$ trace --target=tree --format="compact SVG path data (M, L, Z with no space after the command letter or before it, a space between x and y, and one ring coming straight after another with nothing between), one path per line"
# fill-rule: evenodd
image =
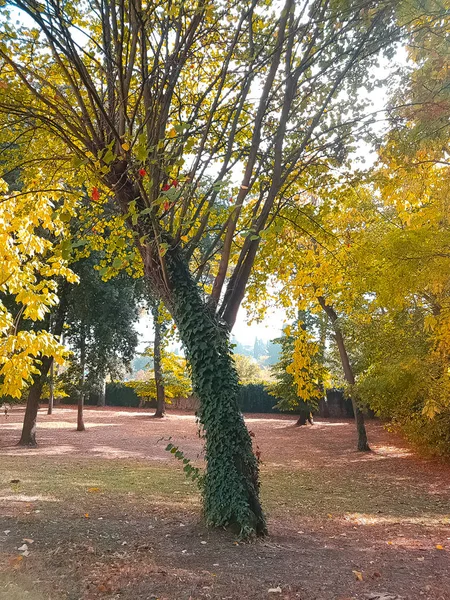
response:
M258 360L259 359L266 353L266 346L263 341L264 340L261 340L256 337L254 342L253 357Z
M34 383L38 375L41 361L53 358L61 364L64 360L64 349L57 339L44 327L39 328L38 322L43 324L52 308L58 305L56 274L73 281L77 278L66 266L65 262L61 261L48 238L48 232L62 233L65 225L57 218L51 219L52 197L45 195L36 195L31 206L29 197L25 199L18 191L9 193L6 183L2 182L2 198L0 202L0 246L2 254L0 269L0 394L19 399L27 386ZM23 327L24 321L28 326Z
M358 436L358 442L357 447L359 451L366 452L370 451L370 447L368 443L363 413L361 411L355 398L355 384L356 382L354 373L347 350L339 322L339 318L333 307L329 305L323 297L319 295L318 302L324 311L329 318L334 330L334 337L337 345L346 382L349 384L353 409L354 413Z
M241 385L256 384L265 382L270 379L270 373L259 365L255 360L250 357L238 354L234 354L234 359L236 368L239 378L239 382Z
M311 413L317 408L318 402L324 394L324 389L322 383L324 372L323 364L312 358L317 352L318 346L312 342L307 332L305 322L299 321L296 330L294 334L291 327L286 327L283 332L283 336L275 340L281 347L279 359L271 368L272 373L276 381L267 387L268 392L279 400L275 407L286 411L298 410L300 414L296 425L306 425L307 421L311 422ZM299 349L299 342L310 346L314 344L315 352L308 348L308 352ZM300 357L304 359L302 363L298 362ZM294 360L297 353L297 361Z
M37 447L36 434L36 424L39 405L43 390L46 383L49 372L54 362L55 357L51 355L44 355L41 360L35 362L32 381L28 391L26 407L21 435L19 442L20 446ZM58 305L51 318L48 315L45 320L46 330L47 335L52 337L56 340L60 338L62 332L67 309L67 298L69 285L66 281L60 293L60 300Z
M134 389L139 397L146 399L154 399L158 400L158 384L164 388L165 396L169 401L175 398L179 398L188 397L192 392L192 384L188 372L187 363L185 358L178 356L163 347L159 349L161 353L160 371L161 381L156 380L156 372L154 366L154 348L148 348L143 356L152 359L147 363L147 367L153 372L151 377L149 372L147 377L141 380L127 381L126 385Z
M157 407L154 417L157 418L163 418L165 411L165 389L163 372L162 367L162 357L161 353L163 341L164 328L162 323L163 319L160 303L156 301L152 301L152 310L154 334L153 359L154 378L156 390Z
M68 294L65 337L73 349L78 365L79 382L77 391L78 399L78 416L77 431L84 431L83 413L84 397L89 386L103 387L107 374L117 378L123 368L129 367L138 343L138 337L134 326L138 318L139 304L142 298L142 282L129 276L124 272L104 282L98 269L99 257L94 253L87 258L81 259L72 265L79 278L80 284L72 288Z
M175 320L191 364L194 386L201 403L199 418L206 437L205 517L208 523L220 526L235 522L244 534L265 532L265 523L259 501L258 465L237 402L237 377L232 360L228 337L244 294L264 230L270 224L273 210L289 192L290 185L313 166L342 157L352 125L359 120L363 109L355 82L369 86L369 71L380 51L401 35L393 9L396 3L387 1L370 8L361 0L340 3L286 1L281 11L277 4L261 7L256 0L239 4L169 3L162 0L148 8L118 0L92 5L68 4L63 7L53 0L42 6L27 0L11 2L31 20L34 27L11 28L6 10L0 55L5 64L0 110L27 123L31 131L38 127L60 145L59 154L72 153L74 167L90 190L93 203L107 198L121 212L131 231L154 295L163 301ZM217 174L207 193L198 194L198 186L211 166ZM240 186L229 186L227 179L238 162L245 169ZM222 187L231 187L229 210L216 211ZM218 257L214 281L202 280L203 266ZM209 302L198 288L193 273L211 292ZM250 94L256 82L262 87L256 103ZM214 242L202 253L201 241L211 235Z

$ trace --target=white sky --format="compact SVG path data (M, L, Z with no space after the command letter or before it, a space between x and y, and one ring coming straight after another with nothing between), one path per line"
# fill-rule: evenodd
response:
M266 316L262 322L249 324L247 314L244 308L240 307L235 326L232 332L236 339L244 345L253 346L256 337L266 342L279 336L286 321L286 317L283 310L277 308L269 309ZM140 338L138 350L141 353L153 340L153 335L152 318L148 315L143 315L138 322L137 328Z

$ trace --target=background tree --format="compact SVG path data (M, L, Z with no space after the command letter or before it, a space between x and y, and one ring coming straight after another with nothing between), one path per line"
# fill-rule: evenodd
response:
M154 379L156 391L156 398L157 404L156 411L154 415L155 418L162 418L165 413L165 389L162 362L162 349L164 342L163 338L165 329L164 322L164 317L160 301L151 300L151 306L153 321L154 336L153 353L153 361Z
M78 366L79 379L78 392L78 404L79 408L77 430L84 431L83 414L84 398L88 388L93 386L100 390L100 396L104 406L104 390L106 375L117 377L124 368L129 368L138 343L138 337L135 327L139 314L139 306L142 299L142 281L134 279L123 272L105 282L102 278L98 269L98 257L93 253L87 258L78 260L72 267L79 277L80 284L72 288L68 296L65 337L72 349Z
M299 331L293 332L291 327L284 327L283 336L275 340L281 347L279 360L270 369L276 382L266 387L269 393L279 399L275 407L285 411L299 411L300 415L296 425L306 425L307 420L312 424L311 413L317 409L319 400L324 396L323 380L324 376L324 365L317 359L318 345L314 343L307 331L307 326L303 321L299 321L294 329ZM305 352L305 345L314 345L314 351L310 348ZM298 347L301 342L302 348Z
M250 357L238 354L234 354L234 359L236 368L239 378L239 383L242 385L265 383L271 379L271 373L266 369L261 367L255 360Z
M160 349L161 356L160 361L160 373L162 381L157 383L156 372L154 366L154 347L149 347L143 355L148 359L147 367L147 371L145 379L131 381L127 381L126 385L134 389L139 397L146 400L153 399L158 399L158 384L163 386L165 394L165 398L170 402L173 398L184 398L189 397L192 393L192 383L188 371L186 359L170 352L163 345Z

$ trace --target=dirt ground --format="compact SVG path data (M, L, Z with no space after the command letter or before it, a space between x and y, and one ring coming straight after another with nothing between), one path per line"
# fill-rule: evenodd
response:
M193 415L170 413L165 420L153 420L148 411L128 409L86 409L86 433L75 432L76 411L64 406L49 417L42 410L39 415L38 449L17 448L24 410L16 408L7 418L0 415L0 600L197 600L204 599L399 600L450 600L450 465L418 457L397 437L375 422L368 423L372 454L356 453L353 422L342 420L317 421L313 426L295 428L295 417L254 415L245 418L262 453L262 497L268 517L269 537L252 543L240 543L228 532L206 530L201 522L199 494L194 484L185 480L178 462L165 449L169 438L193 460L202 463L202 447Z

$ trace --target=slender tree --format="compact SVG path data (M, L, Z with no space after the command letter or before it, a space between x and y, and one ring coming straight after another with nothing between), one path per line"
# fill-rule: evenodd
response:
M161 357L161 346L163 342L162 338L163 336L160 307L159 302L152 302L152 311L154 334L153 359L153 364L156 393L156 400L157 404L156 411L154 415L155 418L162 418L165 414L165 391Z
M354 413L358 437L357 446L358 450L364 452L370 452L370 447L368 443L364 419L364 415L358 405L357 399L355 397L355 378L353 370L347 351L343 335L339 323L338 315L332 306L329 305L323 297L319 296L318 299L319 304L328 316L333 327L335 340L339 353L346 382L351 386L350 389L352 405Z
M19 445L33 447L37 447L36 434L36 421L43 388L46 381L53 362L53 356L43 356L36 365L36 371L28 391L26 407L25 413ZM66 281L62 286L60 293L60 301L51 319L47 317L47 326L52 325L48 332L57 338L61 335L67 310L67 298L69 285Z

